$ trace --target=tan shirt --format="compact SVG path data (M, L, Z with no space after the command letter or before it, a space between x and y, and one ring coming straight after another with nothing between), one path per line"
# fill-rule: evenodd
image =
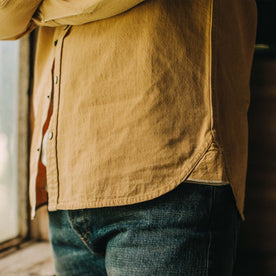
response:
M35 124L32 140L30 170L30 197L33 216L36 204L36 188L43 133L51 100L53 109L48 131L47 156L48 210L88 208L131 204L155 198L173 189L187 179L213 185L231 184L239 211L243 217L247 156L247 112L250 100L249 87L250 72L254 47L256 23L256 6L254 0L149 0L145 1L93 0L79 1L45 0L39 8L40 1L30 0L2 0L0 6L0 39L18 38L40 24L36 56L33 104L34 108Z

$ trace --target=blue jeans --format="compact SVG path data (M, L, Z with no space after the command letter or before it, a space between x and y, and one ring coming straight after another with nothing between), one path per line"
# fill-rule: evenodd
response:
M197 184L183 183L172 191L158 198L145 202L127 206L49 212L50 228L50 237L52 245L57 275L68 276L104 275L119 276L140 276L185 275L189 276L210 275L233 275L233 270L238 232L240 223L240 217L237 210L230 185L217 187Z

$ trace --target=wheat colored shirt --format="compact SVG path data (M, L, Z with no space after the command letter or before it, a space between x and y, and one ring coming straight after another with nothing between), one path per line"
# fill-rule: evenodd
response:
M144 1L108 0L63 1L59 0L1 0L0 5L0 39L17 39L40 24L37 47L33 99L35 125L32 139L30 169L30 198L33 216L36 204L41 202L41 180L42 168L40 161L43 134L48 128L47 155L47 185L49 210L89 208L132 204L155 198L170 191L186 180L213 185L231 184L239 212L243 215L247 158L247 113L250 99L249 82L255 37L256 21L256 6L254 0L151 0Z

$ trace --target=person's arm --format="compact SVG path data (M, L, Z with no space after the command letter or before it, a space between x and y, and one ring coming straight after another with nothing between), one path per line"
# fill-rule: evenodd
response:
M121 13L134 7L145 0L44 0L41 6L40 6L33 19L36 24L42 26L46 26L53 27L65 25L79 25L102 19L104 19Z
M35 28L35 24L31 21L32 17L42 0L0 0L0 40L17 39Z

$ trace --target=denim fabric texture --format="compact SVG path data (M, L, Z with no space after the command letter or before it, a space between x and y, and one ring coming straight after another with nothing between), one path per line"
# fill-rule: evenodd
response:
M73 210L61 210L49 212L50 228L50 235L54 256L56 271L57 275L64 276L109 275L113 276L180 275L192 276L207 275L233 275L237 239L241 219L236 207L235 202L230 185L222 186L213 186L183 183L174 190L158 198L145 202L126 206Z

